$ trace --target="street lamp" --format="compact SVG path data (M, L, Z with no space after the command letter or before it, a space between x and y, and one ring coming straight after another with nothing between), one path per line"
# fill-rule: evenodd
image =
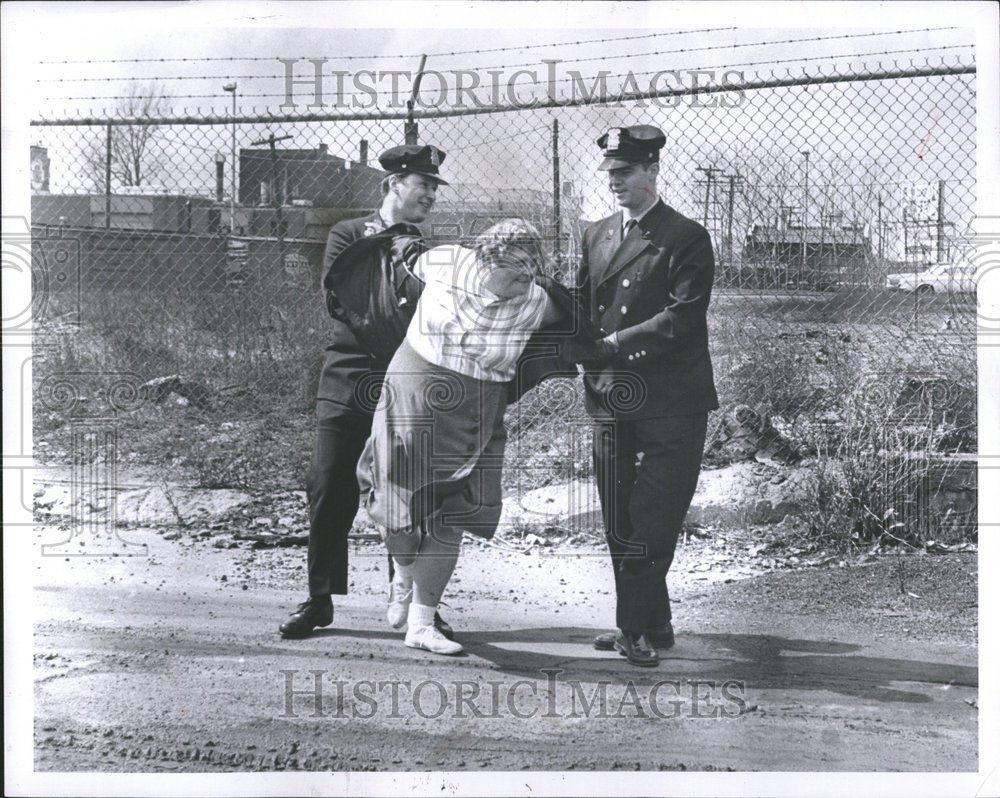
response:
M237 86L236 82L223 84L223 90L232 94L232 115L233 119L232 126L231 149L231 186L230 209L230 231L232 235L235 231L235 212L236 178L237 161L236 152L236 122L235 122L237 102Z

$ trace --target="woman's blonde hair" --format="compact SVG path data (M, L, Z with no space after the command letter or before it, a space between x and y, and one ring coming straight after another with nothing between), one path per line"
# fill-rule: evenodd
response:
M496 223L477 236L472 243L472 248L476 250L482 262L494 265L502 263L506 252L511 249L518 249L529 258L533 274L539 274L545 259L540 233L531 223L519 218L508 218Z

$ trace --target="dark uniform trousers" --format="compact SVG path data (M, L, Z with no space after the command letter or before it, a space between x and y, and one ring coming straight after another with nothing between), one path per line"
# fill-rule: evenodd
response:
M595 420L593 443L594 462L608 546L613 566L617 597L617 627L629 631L641 631L661 626L672 619L666 579L683 523L696 489L706 434L707 412L693 414L630 420Z
M327 347L319 382L316 410L318 424L312 461L307 476L307 490L310 518L308 557L308 582L310 597L347 594L348 585L348 538L360 501L356 467L370 432L375 405L378 400L384 368L360 346L345 323L334 317L332 321L332 344ZM338 263L337 258L352 243L365 237L368 225L384 226L378 214L337 222L330 231L324 257L324 276ZM392 576L392 563L390 558L390 580Z
M585 229L576 288L601 336L616 333L618 350L601 362L587 364L584 380L587 410L594 420L594 462L617 595L617 626L624 631L638 633L656 629L672 619L666 577L697 484L706 433L707 413L719 407L708 342L707 317L714 272L714 254L708 231L659 200L625 233L621 211ZM608 391L601 379L609 369L614 382Z
M307 492L310 516L310 529L308 553L308 579L310 596L317 597L332 594L345 595L348 587L348 536L359 507L359 490L356 475L357 464L371 430L372 415L355 412L346 412L336 403L321 399L317 403L317 430L313 457L307 479Z

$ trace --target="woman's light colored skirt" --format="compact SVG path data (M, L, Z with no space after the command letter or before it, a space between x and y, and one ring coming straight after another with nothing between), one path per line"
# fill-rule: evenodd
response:
M501 477L506 436L503 420L506 403L506 383L481 381L435 365L422 358L404 341L391 361L373 421L372 432L357 469L365 508L374 522L380 526L390 554L408 560L418 551L422 535L440 524L491 539L499 521L502 502Z

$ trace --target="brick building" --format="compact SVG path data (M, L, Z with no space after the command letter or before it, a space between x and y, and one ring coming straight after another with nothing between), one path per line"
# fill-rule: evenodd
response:
M378 207L381 201L380 185L384 175L384 171L367 165L367 147L363 146L357 162L329 154L326 144L322 144L316 149L276 149L274 159L269 148L241 149L239 155L239 204L248 207L270 206L276 203L286 207L301 204L316 207L359 211L356 215Z

